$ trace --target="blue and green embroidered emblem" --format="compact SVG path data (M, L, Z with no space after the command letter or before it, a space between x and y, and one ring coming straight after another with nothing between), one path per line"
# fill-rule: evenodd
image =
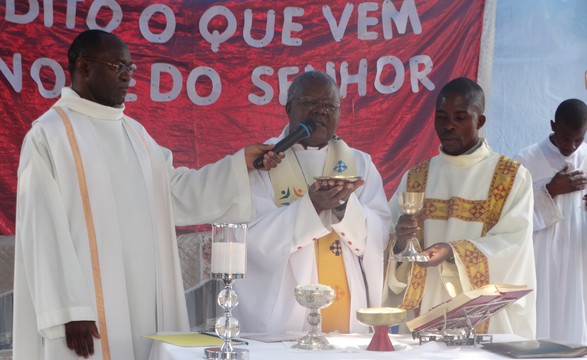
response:
M333 171L338 172L336 173L341 173L347 170L348 168L347 164L345 163L341 160L339 160L333 169Z

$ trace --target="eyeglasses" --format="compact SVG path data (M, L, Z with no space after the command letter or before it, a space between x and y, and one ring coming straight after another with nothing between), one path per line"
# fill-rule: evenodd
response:
M312 97L303 96L298 98L294 98L291 100L298 100L300 105L304 108L312 110L319 108L323 109L327 113L333 114L340 110L340 104L333 103L325 101L322 101Z
M92 57L86 57L88 56L84 57L89 60L93 61L107 65L110 69L114 71L119 75L126 72L130 76L131 76L136 72L137 68L138 67L134 64L129 64L129 65L122 63L113 63L100 59Z

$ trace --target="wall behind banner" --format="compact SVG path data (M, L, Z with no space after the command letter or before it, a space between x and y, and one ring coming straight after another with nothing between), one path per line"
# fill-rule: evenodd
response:
M311 68L327 71L341 87L342 107L338 134L352 146L371 154L382 175L389 197L405 169L437 153L437 142L432 123L435 94L449 79L462 75L476 80L485 1L464 0L302 1L180 1L162 0L150 2L105 0L81 3L77 1L5 0L0 6L0 104L2 124L0 130L0 234L13 234L18 153L24 136L34 120L57 100L61 87L68 84L66 52L71 41L81 30L100 28L114 33L127 42L138 68L127 97L127 114L140 121L160 144L174 151L176 166L201 167L245 146L278 135L287 121L284 108L287 89L294 76Z
M587 1L581 0L517 0L497 2L495 25L495 44L491 91L488 99L486 133L493 147L498 151L510 156L523 148L546 138L550 131L550 120L554 118L555 109L564 99L575 98L587 102L587 82L585 78L587 70Z

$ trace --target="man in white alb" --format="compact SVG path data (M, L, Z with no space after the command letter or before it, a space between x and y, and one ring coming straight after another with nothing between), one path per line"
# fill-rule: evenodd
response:
M23 143L18 174L14 306L14 360L64 360L82 357L96 359L147 359L151 341L141 337L160 331L188 331L188 321L174 226L219 221L247 221L253 216L252 199L247 171L255 158L272 147L253 145L234 155L199 170L172 167L172 152L159 146L140 124L124 114L124 102L131 77L135 70L128 48L117 36L98 30L89 30L78 35L69 48L68 56L72 85L63 89L61 98L33 124ZM280 159L271 152L264 159L264 168L274 167Z
M340 333L367 332L369 328L358 323L355 314L356 309L369 306L380 306L383 271L383 252L388 238L387 231L389 212L381 178L369 155L349 146L335 134L340 116L340 99L337 85L328 74L316 70L299 75L292 83L288 92L288 100L285 108L289 118L289 124L278 138L269 139L268 143L276 143L298 127L300 123L314 118L317 129L307 138L285 151L285 157L280 165L268 172L254 172L253 193L257 216L249 226L247 250L247 278L235 283L241 301L234 311L244 332L271 332L302 331L306 325L307 309L298 304L294 298L295 286L319 283L335 288L337 298L331 306L322 310L322 331L327 332L336 331ZM320 176L334 176L348 180L361 179L354 182L338 180L315 181Z
M558 107L551 125L552 133L544 140L520 151L514 158L528 168L533 177L534 197L534 231L533 235L537 278L537 337L587 345L587 209L586 205L587 171L587 145L584 140L587 129L587 106L583 101L576 99L569 99L562 102Z

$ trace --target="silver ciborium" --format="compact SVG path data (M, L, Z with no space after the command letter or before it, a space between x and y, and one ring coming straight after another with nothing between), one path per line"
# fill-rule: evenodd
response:
M310 350L320 350L333 348L322 334L320 325L321 321L320 309L331 305L335 298L335 292L331 287L320 284L314 284L312 285L298 285L295 289L295 298L298 303L304 307L309 308L310 312L307 317L307 321L311 326L310 331L303 337L299 339L297 344L293 345L294 348Z

